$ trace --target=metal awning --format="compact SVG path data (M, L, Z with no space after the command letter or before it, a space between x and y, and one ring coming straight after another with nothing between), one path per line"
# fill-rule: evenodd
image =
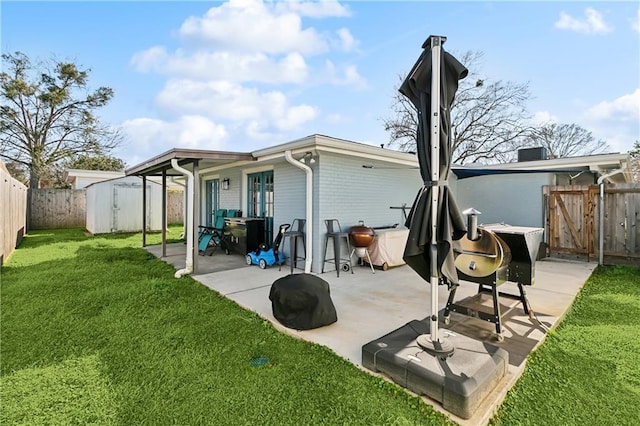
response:
M167 176L181 176L182 174L174 170L171 165L171 159L177 159L180 165L188 169L192 168L193 163L197 162L200 169L218 167L240 162L251 162L257 159L250 153L188 149L179 149L175 148L156 156L144 162L124 170L126 175L151 176L161 176L164 169Z
M451 172L456 175L457 179L462 179L480 176L514 174L530 174L543 173L566 174L574 174L582 172L587 172L591 171L586 167L581 168L561 169L530 169L526 170L520 169L491 169L469 168L452 168Z

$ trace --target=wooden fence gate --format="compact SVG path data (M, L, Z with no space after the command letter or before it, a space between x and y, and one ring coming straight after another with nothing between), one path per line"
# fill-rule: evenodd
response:
M545 186L543 190L547 207L546 211L547 241L550 256L569 257L597 262L599 250L599 185L583 185L581 186ZM604 188L603 210L604 214L603 242L604 264L628 263L640 265L640 184L621 184L611 185L607 184Z

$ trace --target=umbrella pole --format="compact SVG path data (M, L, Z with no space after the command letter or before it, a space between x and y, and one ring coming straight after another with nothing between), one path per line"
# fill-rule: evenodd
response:
M440 80L441 38L433 35L431 38L432 63L430 132L431 132L430 143L432 192L431 205L432 222L431 237L431 329L431 339L434 343L439 340L438 329L438 282L439 278L437 256L437 227L438 223L439 171L440 121Z
M431 181L432 188L431 207L431 243L430 247L431 263L431 275L430 279L431 291L430 339L423 335L418 338L417 343L427 351L438 356L448 356L452 354L454 349L450 342L440 340L439 336L438 311L438 292L439 280L437 243L438 210L439 188L440 131L441 55L441 46L447 38L438 36L430 36L431 44L432 71L431 86L430 131L431 135L430 139Z

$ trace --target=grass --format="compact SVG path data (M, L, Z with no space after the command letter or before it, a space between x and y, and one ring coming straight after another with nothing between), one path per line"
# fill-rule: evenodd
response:
M530 356L524 374L508 394L501 408L491 423L497 425L640 425L640 267L599 267L587 282L557 330L550 333L542 346Z
M1 278L0 377L0 424L94 424L98 425L165 424L254 424L267 425L340 424L359 425L448 424L447 418L397 386L362 371L324 347L295 339L276 331L269 323L189 278L174 279L174 269L140 248L140 234L87 236L80 230L32 231L4 265ZM160 242L160 235L150 235L149 242ZM172 234L178 236L180 228L174 228Z

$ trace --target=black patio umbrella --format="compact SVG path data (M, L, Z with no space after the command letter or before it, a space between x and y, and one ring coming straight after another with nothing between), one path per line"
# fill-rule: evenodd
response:
M458 86L458 81L466 76L468 71L457 59L442 49L446 37L430 36L422 46L423 52L398 90L411 101L418 111L417 152L421 174L424 183L415 200L407 220L409 235L403 257L406 263L424 279L431 282L431 319L430 338L420 336L418 343L426 349L437 353L452 352L452 348L443 347L444 343L438 338L438 285L447 281L453 285L458 285L458 277L454 262L452 242L463 237L466 231L464 219L446 183L450 169L452 152L450 109Z

